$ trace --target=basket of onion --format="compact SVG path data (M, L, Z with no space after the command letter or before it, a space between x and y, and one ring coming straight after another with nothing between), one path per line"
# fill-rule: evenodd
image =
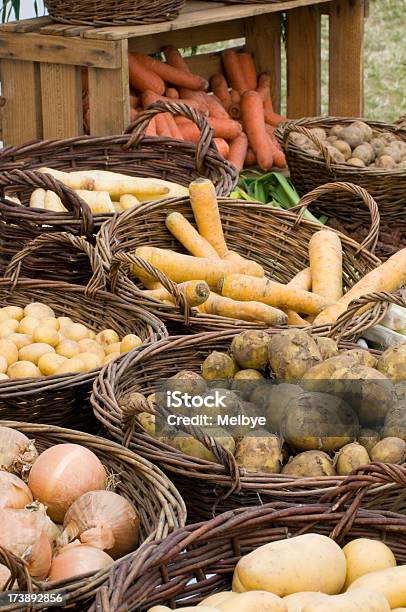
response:
M0 421L0 590L29 589L63 595L63 601L70 604L80 602L82 607L89 602L108 577L111 566L118 560L147 543L165 538L172 530L185 525L186 515L184 503L175 487L161 471L147 460L113 442L88 434L46 425Z

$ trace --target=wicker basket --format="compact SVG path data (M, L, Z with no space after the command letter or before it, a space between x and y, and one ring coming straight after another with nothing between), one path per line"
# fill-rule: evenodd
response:
M111 437L151 460L168 472L185 499L190 518L210 518L215 512L277 500L310 503L317 502L322 494L332 491L343 481L343 477L296 478L280 474L246 472L238 467L233 456L198 427L183 428L210 449L217 459L216 463L191 457L152 437L139 425L136 415L140 412L154 410L144 401L129 401L128 395L136 391L145 397L156 390L160 382L183 369L200 372L201 363L211 351L227 351L236 332L225 331L196 334L191 336L172 337L145 348L137 354L129 354L119 363L114 363L104 368L95 382L91 399L95 414ZM379 507L386 510L406 511L406 500L400 486L372 488L365 503L372 505L379 499Z
M121 336L131 333L136 333L145 341L154 341L166 336L167 332L161 321L135 304L130 304L113 295L105 290L105 278L101 262L94 248L81 238L64 233L40 236L12 261L7 271L8 278L0 279L0 304L25 306L32 301L43 301L53 308L58 316L69 316L97 331L107 328L114 328ZM0 388L0 418L57 425L86 430L96 425L88 401L89 392L99 370L73 375L68 374L29 379L1 381ZM64 248L66 243L73 244L77 250L83 250L91 259L95 274L87 286L73 285L62 282L23 279L19 278L22 260L26 255L35 253L38 248L45 247L52 249Z
M155 605L166 605L172 609L181 609L185 606L196 604L213 593L230 589L235 566L241 557L265 544L305 533L317 533L332 537L341 545L360 537L382 540L393 552L399 564L406 564L406 517L402 514L353 508L349 522L345 511L335 510L330 504L298 505L280 502L247 509L238 509L223 514L207 522L187 526L174 532L162 542L149 544L137 555L133 555L114 566L108 581L97 594L96 600L89 611L104 610L111 612L143 612ZM378 479L380 470L379 463L376 469ZM403 478L406 483L406 475L403 470Z
M370 233L362 246L340 233L344 251L344 282L346 287L351 287L361 276L381 263L367 248L374 248L379 230L379 215L376 204L366 191L349 184L330 184L317 189L303 198L298 206L299 216L290 212L240 200L219 199L219 207L225 236L230 249L261 264L270 278L285 284L308 263L308 242L313 233L320 229L321 225L303 220L303 213L308 205L333 193L344 191L352 197L359 198L369 211L372 220ZM185 323L194 331L231 328L256 328L265 326L259 323L243 321L199 313L196 309L189 309L172 282L141 259L130 254L137 246L146 245L185 251L165 227L166 213L175 210L181 212L193 223L193 216L188 197L152 203L145 203L114 218L100 229L97 242L100 255L110 271L113 290L123 298L136 301L171 325ZM154 276L173 294L178 305L172 306L144 296L129 273L129 263L137 263ZM317 332L326 333L325 328L319 328Z
M318 186L328 182L350 182L366 189L377 202L381 216L382 221L386 223L396 222L396 227L403 223L404 213L406 182L406 169L389 170L374 168L357 168L343 164L333 163L329 154L322 142L309 131L310 128L319 127L327 129L339 124L347 125L356 120L352 118L321 117L289 121L283 124L277 129L276 134L285 151L292 180L299 194L303 195ZM317 212L322 212L346 221L350 218L354 220L364 220L369 216L363 207L356 206L346 193L333 193L326 197L313 208ZM299 132L309 137L322 154L321 157L314 157L299 147L289 139L289 135L295 131ZM387 131L395 134L402 139L406 141L406 130L400 126L365 120L375 132Z
M80 432L47 425L2 421L1 425L16 429L35 440L35 445L40 452L55 444L68 443L80 444L93 451L99 458L109 473L117 476L114 490L131 502L138 511L140 516L140 551L149 543L166 538L173 531L184 526L186 519L186 512L184 503L175 487L161 471L151 463L119 445L105 439ZM0 562L10 568L13 577L19 578L19 585L22 590L60 593L64 595L68 604L77 604L81 610L91 602L99 588L108 578L109 570L102 570L95 574L77 579L60 582L37 582L29 577L24 563L3 549L0 553ZM15 610L22 608L9 606L6 610Z
M131 24L138 25L169 21L176 18L184 4L186 0L105 0L101 3L97 0L44 0L45 5L49 12L50 17L57 22L98 26L121 25Z
M123 135L100 137L83 136L62 140L37 141L14 147L10 146L0 151L0 189L9 193L18 193L21 197L24 207L0 197L0 274L11 257L29 241L45 232L67 231L91 239L111 214L92 215L88 206L73 192L48 176L27 172L45 166L64 171L94 169L114 171L131 175L163 179L187 186L197 176L207 176L212 180L219 195L227 196L236 184L238 175L234 167L219 154L213 140L213 131L208 124L205 116L190 108L180 104L159 102L140 115ZM198 144L161 137L145 137L145 131L151 118L161 112L169 112L174 115L180 114L194 121L201 131L201 138ZM37 186L56 191L70 212L58 213L28 208L29 195ZM44 266L41 277L59 280L67 269L51 270ZM71 265L72 275L77 274L82 262L78 262L77 266Z

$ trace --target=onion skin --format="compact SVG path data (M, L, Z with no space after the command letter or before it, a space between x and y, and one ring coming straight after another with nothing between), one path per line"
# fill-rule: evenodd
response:
M83 495L75 501L66 513L64 524L64 531L59 541L64 543L78 537L82 543L97 547L107 551L113 559L119 558L132 551L136 548L139 537L139 516L132 504L123 497L111 491L93 491Z
M11 472L23 477L37 457L38 453L32 440L19 431L8 427L0 427L0 470Z
M98 571L110 567L113 563L113 559L103 551L94 547L81 544L65 546L53 560L48 578L49 581L59 581Z
M6 472L0 471L0 508L6 508L21 509L33 502L33 497L31 492L27 485L16 475Z
M47 506L49 515L56 523L62 523L67 510L77 498L87 492L106 488L107 476L104 467L95 454L84 446L73 444L59 444L45 450L37 459L31 469L29 477L28 484L35 498Z

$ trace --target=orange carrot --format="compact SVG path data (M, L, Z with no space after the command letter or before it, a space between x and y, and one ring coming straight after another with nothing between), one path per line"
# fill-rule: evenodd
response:
M184 140L193 142L194 143L198 143L200 138L200 132L197 126L191 121L180 124L178 123L179 128L182 134Z
M154 72L146 67L138 61L134 54L129 53L128 59L129 67L129 78L131 86L141 92L145 91L148 89L160 95L162 95L165 91L165 84L162 78Z
M178 49L171 45L170 45L163 48L163 52L166 60L168 64L178 69L186 72L190 72L188 66Z
M184 140L182 133L179 127L176 123L173 116L169 113L165 113L168 125L169 125L173 138L180 140Z
M264 115L266 123L270 124L272 126L276 127L278 126L285 121L286 121L286 117L274 112L269 105L270 105L270 98L264 102Z
M172 99L179 99L179 94L176 88L170 87L168 87L165 92L166 97Z
M174 67L141 53L133 53L132 56L144 67L152 71L162 78L165 81L178 86L188 88L192 90L207 90L208 84L206 80L199 76ZM163 94L165 92L158 92Z
M207 105L209 116L212 117L222 119L228 119L230 118L228 113L222 105L219 99L214 95L204 94L204 99Z
M255 153L259 167L264 171L269 170L273 164L273 158L271 142L266 132L264 116L263 103L260 95L254 91L246 91L241 98L241 108L243 123L250 145Z
M241 94L245 91L249 89L247 81L243 72L240 65L238 55L234 49L227 49L222 53L222 57L224 68L226 73L227 79L233 89L235 89Z
M140 101L139 97L134 94L130 93L130 106L135 109L136 108L139 106Z
M207 114L208 111L207 106L204 102L191 99L180 99L174 100L170 98L163 96L159 96L155 93L150 90L146 90L141 94L142 104L145 109L151 104L158 101L173 102L181 103Z
M240 173L243 168L244 163L247 153L248 145L248 141L247 137L245 133L241 133L238 137L231 141L230 146L229 154L227 158L229 162L235 166Z
M238 57L242 72L245 78L249 89L255 90L257 86L257 75L255 65L251 54L247 52L238 53Z
M228 111L230 115L233 119L238 119L241 117L240 100L240 94L235 90L231 90L230 94L231 102L230 107L229 105Z
M213 117L209 117L208 121L210 125L214 130L214 134L216 138L223 138L227 140L231 140L237 137L242 132L242 128L239 122L229 119L221 119Z
M254 152L249 146L248 148L245 160L245 166L255 166L257 162L255 153Z
M230 95L232 103L237 104L241 103L240 102L241 97L239 92L236 90L231 88Z
M148 136L152 137L157 136L157 134L156 123L155 118L152 118L150 121L145 133L147 137Z
M264 104L264 114L266 123L276 127L281 123L287 119L274 111L272 102L271 93L271 81L270 76L266 73L262 73L259 77L258 81L258 85L257 92L260 94Z
M222 138L214 138L214 143L215 143L220 154L220 155L226 159L228 158L230 148L227 142Z
M212 76L210 81L212 90L213 92L221 102L224 108L228 110L231 104L231 98L227 82L225 78L222 74L219 73Z
M271 79L269 74L265 72L259 75L258 80L257 92L261 95L261 97L264 101L268 98L271 98Z
M274 165L279 168L285 168L287 164L285 156L275 136L274 132L275 128L266 123L266 130L271 142L272 149L274 161Z
M170 126L168 123L166 113L159 113L155 118L156 128L158 136L167 137L172 137Z

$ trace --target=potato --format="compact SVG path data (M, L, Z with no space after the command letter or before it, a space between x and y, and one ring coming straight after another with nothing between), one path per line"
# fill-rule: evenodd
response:
M25 334L18 333L14 333L7 337L7 339L14 343L17 348L18 349L19 349L32 343L34 341L33 340L32 336Z
M392 169L396 168L396 163L392 157L384 154L377 158L377 159L375 163L376 167L384 169Z
M261 408L263 407L265 403L272 394L274 385L271 380L267 380L255 387L251 394L250 398L250 402L255 404Z
M370 463L370 458L365 448L361 445L355 442L353 442L342 447L336 457L336 468L338 475L343 476L350 474L355 470L369 463Z
M66 361L60 366L58 368L55 373L59 375L72 374L82 373L86 371L86 367L83 361L78 357L72 357Z
M390 145L385 147L384 149L381 157L386 156L388 156L392 158L395 163L399 163L400 162L402 158L402 154L398 147L395 146L395 142Z
M41 319L49 317L55 317L54 311L48 305L38 302L33 302L29 304L24 308L24 317L32 317L37 319Z
M105 352L101 345L94 340L86 338L81 340L77 343L79 350L77 354L86 352L87 353L93 353L99 356L103 360L105 356ZM75 343L71 345L69 344L65 345L68 347L71 346L72 350L76 350L76 342L72 341ZM62 341L67 343L71 341ZM58 353L58 346L56 349Z
M250 472L280 473L281 469L281 451L282 441L275 435L263 430L252 431L243 437L236 446L235 454L235 458L238 465Z
M51 346L56 347L59 343L61 339L59 332L54 329L50 327L45 326L40 323L37 327L34 328L33 333L33 341L36 343L45 343Z
M338 346L336 342L332 338L324 337L315 337L315 340L321 354L322 360L326 360L330 358L334 357L338 355Z
M0 308L0 322L8 321L10 318L10 317L5 311L4 313L4 309Z
M222 612L289 612L286 603L278 596L265 590L254 590L256 591L245 592L240 594L235 598L228 598L221 603L217 603L215 607Z
M357 158L362 160L367 167L375 159L375 155L372 146L368 143L363 143L354 149L352 153L348 158Z
M402 439L395 437L388 437L378 442L371 451L371 460L385 463L400 464L404 463L406 459L406 442Z
M19 356L19 352L15 344L11 340L7 339L0 339L0 356L5 358L9 366L16 362Z
M347 590L348 594L357 589L367 589L383 595L387 600L391 608L401 607L406 606L406 565L402 565L373 572L363 576L354 581Z
M105 357L102 361L102 365L105 365L116 359L122 355L121 353L117 351L118 352L114 352L107 355ZM79 358L79 355L78 356Z
M345 126L341 124L336 124L330 129L329 134L331 136L338 136L339 133Z
M202 367L202 376L206 381L221 380L226 380L233 377L237 371L237 367L234 359L225 353L214 351L204 360Z
M0 325L0 339L6 338L12 334L16 332L19 327L19 323L17 320L13 319L8 319L7 321L3 321Z
M346 562L344 554L339 546L327 536L311 533L269 543L262 546L241 558L236 565L233 578L233 591L244 592L252 590L265 590L273 593L281 597L300 591L317 591L332 595L340 592L344 584L346 575Z
M203 377L198 373L191 370L181 370L167 380L165 384L165 390L170 391L178 391L182 393L187 393L192 396L199 395L203 395L207 390L207 384Z
M332 461L328 455L322 451L311 450L300 453L295 456L290 458L289 462L283 467L282 472L283 474L296 477L308 477L331 476L336 476L336 471Z
M17 330L16 330L18 333L25 334L32 336L33 334L34 329L39 325L40 321L39 319L30 316L26 316L19 322L19 326Z
M331 378L334 373L344 367L350 367L356 363L354 355L348 355L340 354L315 365L306 372L303 377L303 388L308 391L330 392L334 391L336 384L331 382Z
M200 442L191 435L181 431L175 435L171 443L172 446L187 455L190 456L208 461L217 463L217 460L212 452L208 449ZM212 437L233 454L235 450L235 442L232 436L224 429L214 427L206 430L206 433Z
M300 380L309 369L322 361L321 353L315 340L309 334L304 331L296 329L284 331L271 337L268 350L270 366L277 379L288 380Z
M384 351L378 360L377 370L393 381L402 381L406 380L406 344L391 347Z
M0 373L6 373L8 366L9 365L7 360L4 356L0 356Z
M107 355L113 353L120 353L121 351L121 343L119 342L115 343L114 343L107 345L105 345L105 355Z
M301 134L298 132L292 132L290 135L290 139L298 146L304 148L308 147L310 142L310 141L305 135Z
M244 399L249 399L253 391L264 381L264 377L258 370L252 369L245 369L239 371L235 374L234 379L231 384L231 389L235 391Z
M303 608L303 612L390 612L390 608L388 602L384 596L371 590L363 589L359 588L350 593L345 593L331 597L322 601L308 604Z
M352 157L348 159L346 163L349 165L356 167L364 168L365 167L365 163L359 158Z
M372 429L362 428L359 433L358 440L359 444L361 444L367 451L369 455L372 449L375 445L381 439L378 431Z
M57 354L53 353L46 353L40 357L38 362L38 366L42 374L46 376L54 375L60 366L61 367L67 360L67 358Z
M363 140L363 134L358 127L354 127L348 126L350 127L345 127L340 130L337 134L338 138L348 143L352 150L358 146L362 144Z
M310 128L310 132L317 138L322 141L326 140L327 136L325 129L320 127Z
M63 337L66 339L72 340L77 342L82 339L88 338L88 331L89 331L85 325L78 323L72 323L59 329Z
M216 607L227 600L234 600L241 595L230 591L224 591L211 595L200 602L197 607L205 606L207 605Z
M353 357L358 364L366 366L372 368L377 368L378 359L367 350L360 348L354 348L340 353L340 355Z
M41 376L41 373L39 369L34 363L30 361L20 360L10 365L7 371L7 375L11 378L36 378Z
M346 544L343 548L347 563L347 569L346 580L344 590L347 590L352 583L360 577L369 573L396 566L396 560L393 553L387 545L380 541L366 538L358 538Z
M78 358L84 363L86 371L91 371L102 367L103 359L98 355L94 353L90 352L83 352L78 355Z
M319 602L323 600L327 600L329 596L319 592L301 592L286 596L283 600L288 607L288 612L302 612L305 606L306 605L312 603Z
M81 351L81 347L76 341L67 339L63 339L55 348L57 354L61 355L68 358L72 358L78 355Z
M19 351L19 360L30 361L36 365L38 365L38 362L41 356L47 353L55 353L55 349L47 343L33 343L33 344L22 347Z
M267 428L270 432L276 433L280 433L282 420L291 399L297 397L303 393L303 391L300 386L287 383L283 383L278 385L270 385L268 396L263 405L264 414L266 418Z
M134 334L128 334L122 339L121 343L121 347L120 349L122 353L124 353L128 352L133 349L139 347L142 343L142 339L138 336Z
M305 392L299 396L292 399L288 406L281 425L281 434L288 444L299 450L322 450L327 451L336 450L356 439L359 431L359 425L357 416L353 409L343 400L333 395L317 392L309 393Z
M24 317L24 311L21 307L15 306L6 306L1 309L1 312L5 313L9 318L19 321Z
M385 147L385 142L378 137L371 139L370 144L374 152L376 158L382 155Z
M112 329L106 329L96 335L96 341L103 346L106 345L112 344L120 341L120 339L116 331Z
M393 437L403 439L406 443L406 399L395 403L388 411L385 418L383 433L383 438L389 438Z
M406 612L406 607L402 607L400 608L396 608L392 609L392 612Z
M2 372L0 372L0 381L9 380L9 376L6 374Z
M335 147L335 143L329 144L331 143L326 143L326 148L330 154L331 157L334 163L345 163L346 159L343 153Z
M142 412L138 414L137 413L137 418L140 423L143 427L151 436L155 436L156 432L155 425L155 415L147 412Z
M371 127L367 124L365 122L361 121L357 120L359 121L352 122L350 126L352 128L357 128L361 131L363 138L364 142L370 142L373 136L373 131Z
M238 366L243 369L247 369L264 370L268 361L268 349L271 339L270 335L263 331L257 330L247 330L237 335L233 340L231 344L231 353Z
M327 137L327 142L331 143L331 144L337 141L338 139L339 138L335 135L331 135Z
M344 160L347 160L352 157L352 153L351 148L348 143L343 140L337 139L335 140L331 143L333 147L337 148L338 151L344 156Z
M253 369L244 369L237 372L234 377L234 380L245 381L257 381L264 380L264 376L257 370Z

